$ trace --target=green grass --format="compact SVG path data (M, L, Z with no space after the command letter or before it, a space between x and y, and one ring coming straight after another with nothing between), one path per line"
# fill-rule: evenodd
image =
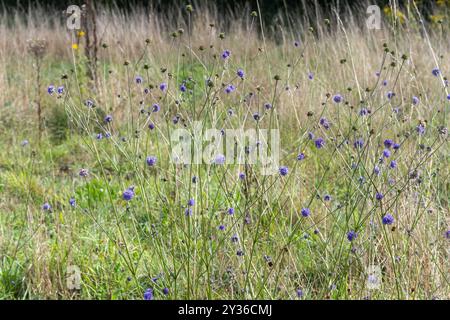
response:
M432 76L436 56L444 77L449 67L440 44L447 36L434 32L426 47L420 33L401 26L393 30L387 22L381 34L358 31L357 26L348 22L335 30L323 29L320 37L308 32L302 35L301 48L295 48L290 41L255 36L258 21L252 18L246 31L239 29L222 39L210 28L188 34L190 26L185 26L186 33L174 39L168 37L161 43L127 42L122 46L113 44L99 53L97 84L86 77L84 50L73 51L73 58L48 54L43 61L41 92L45 128L39 142L34 104L36 91L32 82L33 68L29 55L7 68L0 125L0 299L141 299L146 288L153 288L156 299L298 299L297 290L303 290L303 299L425 299L449 297L448 257L449 189L448 131L448 89L441 78ZM206 129L277 129L280 133L280 164L289 168L288 175L261 175L262 164L184 165L171 162L172 132L183 127L193 134L195 121L200 121ZM368 290L368 268L374 265L381 269L382 284L378 290ZM73 265L80 269L80 290L71 289L66 282ZM399 143L401 147L380 163L386 138ZM45 91L48 84L65 86L64 95L48 95ZM129 201L123 200L123 192L134 185L135 197ZM382 225L382 217L389 213L396 219L392 225ZM192 215L186 216L187 202L195 198ZM157 156L156 166L148 167L146 156ZM339 93L345 97L341 104L333 103L332 96ZM225 48L233 53L226 62L220 57ZM155 102L161 106L161 111L145 113ZM228 95L223 90L231 82L237 89ZM181 93L179 87L183 79L191 92ZM321 136L326 145L317 149L314 141ZM238 68L246 70L243 81L235 75ZM352 242L346 238L350 230L359 234ZM416 131L420 122L426 124L423 136ZM103 123L105 114L113 115L112 124ZM86 99L94 99L95 109L84 105ZM303 218L301 208L310 208L311 215ZM354 147L355 140L364 139L363 148ZM412 105L411 96L419 96L420 104ZM329 130L320 122L323 117L331 123ZM167 91L158 90L161 82L168 83ZM387 100L387 91L395 91L396 97ZM80 169L88 169L88 177L79 176ZM143 84L135 84L137 74L144 78ZM361 117L360 109L367 108L371 113ZM389 169L391 159L397 161L396 169ZM53 210L42 210L43 203L49 203ZM268 101L274 106L269 111L263 108ZM297 154L305 153L305 160L297 161ZM74 208L68 203L72 196L77 201ZM375 200L377 192L385 195L381 201ZM154 86L149 94L142 93L144 88ZM18 90L22 82L30 90ZM150 122L157 126L152 131L147 127ZM226 213L231 206L236 212L232 215ZM308 80L308 72L314 72L314 79ZM163 288L169 288L169 295L162 294ZM262 119L254 121L255 111ZM205 85L209 77L214 85ZM374 174L377 165L382 173ZM238 179L243 171L246 179ZM100 132L104 139L95 139Z

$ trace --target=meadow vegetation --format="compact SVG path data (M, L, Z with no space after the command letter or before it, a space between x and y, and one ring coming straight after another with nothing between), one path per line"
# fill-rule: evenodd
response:
M450 298L449 255L449 155L448 134L450 95L446 77L450 71L447 3L438 0L432 19L424 19L412 0L409 6L381 8L381 30L369 30L365 25L367 5L339 8L325 16L319 8L299 17L281 9L276 21L269 25L261 23L261 7L220 13L212 6L184 6L162 13L138 9L131 12L98 8L96 16L97 51L94 63L86 46L86 30L67 30L65 16L36 6L27 11L7 11L0 19L0 299L446 299ZM275 175L261 175L261 164L176 164L171 158L171 134L180 127L191 131L198 120L205 129L277 129L280 133L280 169ZM78 289L67 284L68 268L79 268L81 281Z

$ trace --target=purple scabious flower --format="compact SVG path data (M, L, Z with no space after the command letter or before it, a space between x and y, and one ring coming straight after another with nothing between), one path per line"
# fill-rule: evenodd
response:
M246 176L245 173L241 172L240 174L239 172L239 178L240 180L244 180Z
M186 92L187 90L187 88L185 84L181 84L179 88L181 92Z
M57 88L57 92L60 96L61 95L64 93L64 86L60 86Z
M389 225L393 224L394 220L394 217L390 214L386 214L382 219L382 223L385 225Z
M309 80L313 80L314 78L314 74L311 72L308 73L308 78Z
M357 149L362 149L364 145L364 141L361 137L360 139L357 139L354 143L354 147Z
M191 216L193 212L192 208L186 208L185 211L185 216Z
M387 80L383 80L382 84L383 86L387 86L388 85L388 81Z
M96 136L96 139L99 140L103 139L103 137L102 133L98 133Z
M167 88L167 84L164 82L159 85L159 89L164 92Z
M383 199L384 195L380 193L377 192L376 195L376 200L381 201Z
M272 109L272 104L271 104L267 102L264 104L264 108L267 110Z
M330 195L326 194L325 196L324 194L323 200L326 201L331 201L332 197Z
M223 225L219 225L218 229L221 231L225 230L225 226Z
M310 209L308 208L302 208L301 211L301 215L304 217L308 217L310 214Z
M416 131L417 131L419 135L423 135L424 134L426 130L425 131L425 126L421 123L416 127Z
M112 119L112 115L106 115L104 119L105 124L106 123L108 123L112 122L113 118Z
M149 123L148 127L151 131L152 130L155 128L155 125L152 123Z
M375 166L373 172L375 173L373 174L379 175L380 173L380 168L377 166Z
M295 47L299 47L300 46L300 42L296 40L297 41L293 41L295 42L293 43Z
M304 295L304 294L303 290L299 288L299 289L296 290L296 294L298 298L302 298Z
M436 67L432 69L432 75L436 77L438 77L440 73L440 70Z
M338 94L335 94L333 97L333 101L338 104L342 102L343 100L343 99L342 95Z
M391 91L388 91L386 95L389 100L391 100L395 95L395 93Z
M129 201L133 199L135 195L134 191L134 187L130 187L128 188L123 192L122 197L125 201Z
M376 71L375 74L376 77L378 77L382 74L381 73L380 71Z
M137 84L141 84L143 82L143 78L141 76L137 76L135 77L135 81Z
M69 202L70 206L75 207L76 206L76 202L75 197L74 199L73 197L69 199Z
M87 177L89 173L88 170L89 169L86 169L82 168L81 170L80 168L79 175L79 176L83 177Z
M153 293L153 289L149 288L144 292L144 300L153 300L154 296Z
M244 78L245 74L243 70L242 69L238 69L236 73L238 77L240 77L242 79Z
M391 156L391 153L389 149L384 149L383 152L383 157L388 158Z
M314 141L316 148L318 148L319 149L324 147L325 143L324 139L320 137L321 138L319 138Z
M314 133L310 132L308 132L308 138L309 140L313 140L315 136L314 137Z
M45 211L50 211L52 209L51 205L47 202L42 205L42 210Z
M384 142L384 146L389 149L393 146L394 143L393 140L389 139L386 139Z
M180 117L181 116L177 115L173 117L172 120L173 124L178 124Z
M164 287L162 291L164 295L168 295L169 294L169 290L166 286L165 289Z
M195 205L195 200L196 199L192 198L190 200L189 198L187 205L191 207Z
M84 104L86 104L84 105L90 108L94 107L94 103L91 99L87 99Z
M347 237L348 241L352 242L352 241L356 239L358 235L355 231L350 231L347 233Z
M29 141L25 139L25 140L22 141L21 144L22 147L27 146L29 143Z
M230 83L227 87L226 85L225 92L228 94L234 91L235 90L235 86L234 86L231 84Z
M281 166L279 169L279 174L282 176L286 176L288 173L288 168L285 166Z
M393 148L394 150L398 150L400 148L400 144L396 143L394 143Z
M232 207L230 207L227 211L227 212L229 215L233 215L235 213L235 209Z
M260 114L257 112L256 111L253 115L253 119L256 121L259 121L260 119Z
M450 100L450 94L447 95L447 100Z
M391 169L395 169L397 166L397 162L394 160L393 159L390 163L390 165L389 165Z
M157 158L154 156L148 156L146 159L146 161L147 165L151 167L155 165L157 161Z
M445 237L448 239L450 239L450 230L447 230L445 234Z
M48 94L53 95L55 91L55 86L53 85L49 85L47 89Z
M320 125L322 125L325 129L329 129L330 127L330 125L327 119L323 117L319 120Z
M193 181L191 182L195 184L196 182L197 184L198 179L197 176L193 176L191 180Z
M361 108L359 111L359 115L362 116L366 116L368 113L368 109L366 108Z
M237 234L235 234L231 237L231 241L234 243L238 242L239 238Z
M154 112L158 112L160 110L160 106L159 105L155 103L154 105L153 103L152 110Z
M214 162L217 165L222 165L224 164L226 159L224 155L223 154L219 154L215 157Z
M222 58L225 59L229 58L231 54L232 53L228 50L224 50L222 54Z
M297 160L300 161L301 161L305 159L305 157L304 153L300 153L299 155L298 153Z
M412 98L412 103L413 105L417 105L420 101L418 97L414 96Z

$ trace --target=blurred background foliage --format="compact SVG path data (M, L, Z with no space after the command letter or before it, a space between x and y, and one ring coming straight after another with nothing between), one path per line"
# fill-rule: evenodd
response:
M210 6L215 8L218 12L231 13L237 13L242 12L242 7L252 11L258 11L258 3L260 8L263 20L265 24L270 25L276 22L276 16L281 12L298 14L303 16L305 12L315 12L310 8L320 7L322 12L330 14L336 9L342 12L361 8L361 6L367 6L366 2L358 0L246 0L158 0L95 0L94 3L98 6L114 8L118 8L127 11L132 11L137 9L163 13L172 9L182 7L187 4L191 4L195 7L203 6ZM437 22L445 18L447 14L440 11L450 9L450 0L373 0L369 3L378 5L386 15L392 15L394 14L392 9L395 3L395 13L400 20L404 19L406 11L412 10L414 1L423 15L428 21ZM82 5L87 1L81 0L42 0L38 1L24 0L0 0L0 12L15 9L23 10L25 12L37 4L46 8L61 11L65 10L70 5Z

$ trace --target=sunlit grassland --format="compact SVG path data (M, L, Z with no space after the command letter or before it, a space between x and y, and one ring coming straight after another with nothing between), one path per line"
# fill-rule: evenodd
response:
M46 18L30 15L26 26L17 12L15 25L0 24L0 298L23 299L141 299L146 288L152 288L156 299L328 299L449 299L448 254L449 205L448 90L444 80L449 69L447 25L421 25L413 9L407 23L393 24L384 16L381 30L367 30L364 26L364 8L337 16L293 19L279 28L262 26L257 14L244 10L226 19L212 9L196 8L189 16L182 9L170 19L137 11L128 16L118 12L99 12L101 39L96 84L87 78L82 38L66 31L56 15ZM171 135L178 127L191 130L195 121L201 121L205 128L228 129L247 128L280 130L280 165L289 167L288 175L262 176L259 165L181 165L171 162ZM28 38L47 38L48 46L42 61L41 88L36 88L36 66L25 45ZM367 290L368 266L380 266L383 282L378 290ZM81 290L69 290L66 281L68 266L77 266L81 272ZM35 103L38 93L42 98L45 129L39 142ZM382 162L385 139L391 139L401 146ZM47 94L48 85L64 86L64 95ZM122 192L134 185L135 198L125 202ZM157 164L151 168L145 163L147 155L157 156ZM392 225L383 225L382 218L389 213L396 219ZM191 217L184 214L190 198L195 199ZM158 113L143 113L156 102L162 107ZM232 82L237 88L232 94L224 94L224 87ZM193 93L181 93L179 87L183 80ZM323 137L326 146L317 149L314 139ZM354 241L347 240L349 230L359 233ZM229 60L220 58L225 49L232 51ZM238 68L245 70L244 81L235 75ZM319 123L322 117L331 123L329 130ZM343 103L332 102L335 94L343 95ZM86 99L95 101L95 109L84 106ZM310 208L311 216L301 216L301 208ZM78 175L81 168L89 169L88 177ZM166 92L157 88L162 82L169 84ZM358 138L364 141L362 148L353 147ZM114 120L106 125L103 120L108 113ZM50 211L41 209L46 201L53 207ZM417 127L423 123L426 133L419 134ZM77 199L75 208L69 204L69 198ZM381 202L376 199L377 192L385 195ZM433 67L440 70L438 77L432 74ZM141 85L135 82L136 75L143 78ZM264 103L272 103L272 109L266 111ZM396 92L392 99L386 98L389 91ZM297 161L298 153L304 153L305 159ZM391 160L396 160L396 168L389 168ZM258 122L253 118L256 112L262 117ZM236 209L233 215L226 213L230 207ZM79 42L79 49L71 49L74 42ZM413 105L413 95L421 101ZM371 110L361 117L361 109ZM148 95L142 91L153 86Z

